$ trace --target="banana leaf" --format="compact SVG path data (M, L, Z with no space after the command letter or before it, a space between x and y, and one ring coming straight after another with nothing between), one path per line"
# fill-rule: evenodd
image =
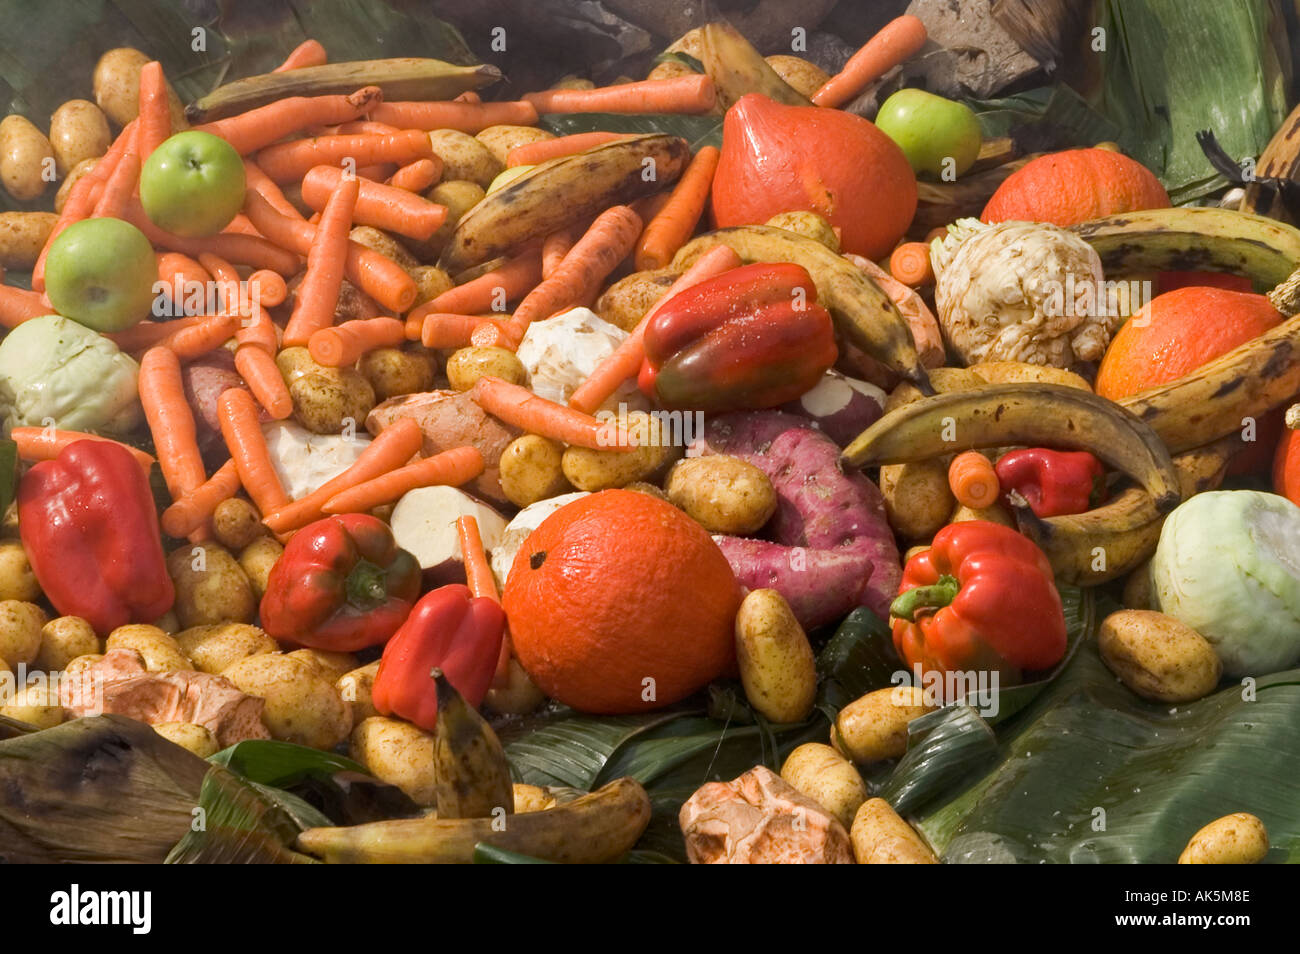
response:
M218 752L209 758L209 762L226 768L252 782L286 789L308 777L327 778L340 771L365 772L364 768L352 760L336 754L286 742L270 740L246 740Z
M1005 97L985 100L967 100L966 104L975 111L985 139L1013 137L1024 153L1094 145L1099 142L1115 140L1120 133L1119 127L1094 109L1074 90L1062 83L1054 86L1035 88Z
M580 113L556 113L542 115L538 125L558 136L597 131L636 134L660 133L679 136L689 142L693 152L708 144L720 149L722 141L722 117L707 115Z
M213 765L204 777L198 804L189 830L167 855L166 864L216 863L231 864L289 864L316 863L314 859L288 848L299 832L307 828L333 824L329 819L289 793L247 781L220 765Z

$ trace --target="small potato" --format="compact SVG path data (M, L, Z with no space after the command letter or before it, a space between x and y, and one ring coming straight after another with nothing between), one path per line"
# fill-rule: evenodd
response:
M665 502L669 502L668 496L664 490L656 484L645 481L635 481L626 485L622 489L639 493L647 494Z
M32 602L7 599L0 602L0 657L11 670L15 670L19 664L31 664L39 654L43 628L48 620L44 611Z
M611 450L596 450L574 446L567 447L562 456L562 469L569 482L579 490L592 491L623 487L630 483L645 480L660 471L681 455L680 448L672 446L661 421L642 411L633 411L626 416L625 429L638 440L637 447L631 451Z
M535 434L525 434L509 443L502 453L499 466L501 486L506 498L518 507L523 508L533 503L569 492L571 489L562 469L563 446L558 442Z
M1122 602L1125 608L1139 610L1150 610L1158 608L1150 571L1150 558L1135 568L1128 574L1122 593Z
M190 627L177 634L175 638L179 647L191 660L194 668L204 673L219 674L241 659L254 655L279 652L279 647L276 641L257 626L247 623L220 623Z
M904 552L902 562L905 564L917 555L930 549L930 543L926 543L913 546L909 548Z
M218 744L212 733L207 727L193 723L175 722L154 724L153 728L161 736L200 757L206 759L220 750Z
M49 685L42 681L18 689L10 700L0 707L0 715L43 729L58 725L64 721L64 711L57 697L57 692L51 692Z
M506 686L499 688L491 688L487 691L484 701L485 706L493 712L502 715L523 715L534 711L546 701L546 696L533 682L516 659L511 658L508 665L508 680Z
M343 675L356 669L359 664L355 655L348 652L329 651L309 648L303 648L287 653L288 658L300 659L316 666L330 678L331 682L337 682Z
M778 500L771 481L763 471L751 464L736 457L719 454L681 460L670 470L665 487L669 500L713 534L742 536L754 533L763 527L776 511Z
M513 783L514 803L514 813L521 814L546 810L556 806L557 801L554 795L546 788L534 785L519 783Z
M79 163L85 160L98 158L106 153L111 143L111 137L107 119L102 110L95 104L86 100L74 99L63 103L51 117L49 137L59 174L64 177Z
M228 551L214 543L182 547L172 552L166 562L176 590L176 599L173 607L182 626L187 628L199 625L229 622L250 622L256 613L257 603L249 578Z
M232 497L218 504L213 514L213 531L219 543L231 550L240 550L267 533L267 528L261 521L261 515L250 501L242 497Z
M181 631L181 627L174 611L170 608L166 613L153 621L153 625L161 629L169 635L174 635Z
M398 240L386 232L369 226L357 226L350 231L349 238L360 245L373 250L391 259L407 270L422 266L419 260Z
M62 181L56 193L54 204L55 213L61 213L69 195L76 184L82 177L93 170L98 160L94 159L86 159L76 164Z
M30 270L36 262L57 220L57 215L45 212L0 212L0 266L5 269Z
M830 75L811 62L800 57L788 55L772 55L765 58L768 64L786 83L804 96L809 98L830 79Z
M776 214L764 224L770 227L783 229L815 240L837 254L841 251L840 242L828 220L816 213L805 211L790 211Z
M856 763L869 763L898 757L906 753L909 722L936 708L926 701L924 691L918 686L892 686L873 691L848 704L839 712L831 731L831 742L835 749Z
M982 387L988 383L976 373L965 368L940 367L929 369L928 374L931 384L936 392L940 394ZM888 395L884 408L886 414L895 409L923 397L915 386L907 382L903 382L895 387Z
M1238 812L1217 819L1196 832L1178 858L1178 864L1253 864L1261 862L1267 855L1270 847L1267 831L1262 821L1253 814Z
M379 348L366 353L362 358L359 365L360 372L371 385L377 401L384 401L391 397L428 391L432 389L435 370L432 358L426 354L409 352L396 348Z
M380 716L372 716L359 723L351 735L348 754L377 778L398 788L419 805L429 807L436 805L435 784L434 740L432 735L407 722Z
M117 649L130 649L138 652L145 662L147 670L155 672L193 670L193 664L183 651L178 641L156 626L143 624L129 624L113 630L108 636L105 643L106 651Z
M425 193L426 198L447 208L447 215L439 229L425 242L411 244L412 248L429 259L436 258L454 231L459 219L484 198L486 185L481 186L477 183L465 180L447 180L444 172L444 180Z
M452 388L458 391L468 391L480 377L487 376L497 377L513 384L522 385L526 383L528 373L515 353L503 348L470 346L455 351L447 360L445 371Z
M265 536L256 540L241 551L238 558L239 566L244 572L252 588L254 596L259 600L265 593L269 576L273 567L283 553L283 546L271 536Z
M417 293L412 308L430 301L454 287L454 283L450 276L444 270L432 265L420 265L408 270L411 276L416 281Z
M893 529L905 540L928 540L948 523L956 502L949 486L946 463L940 458L910 463L885 465L880 468L879 485L884 500L887 519Z
M485 189L504 168L504 161L498 159L482 142L467 134L456 130L443 129L430 132L430 140L433 150L443 161L443 181L470 181Z
M20 201L31 201L41 196L47 187L56 177L53 151L49 141L41 131L27 119L12 113L0 122L0 180L11 197Z
M597 300L593 309L600 318L629 333L634 329L653 305L660 300L682 273L668 268L634 272L613 283Z
M755 710L771 721L778 723L796 723L807 717L815 701L817 680L814 654L804 632L782 595L774 589L751 590L741 603L735 622L735 641L737 660L746 697Z
M138 115L139 99L140 71L151 58L135 48L115 48L103 54L95 66L92 81L95 101L114 123L123 127ZM168 96L173 132L179 132L189 128L182 105L169 83Z
M1043 383L1054 384L1089 391L1093 390L1087 380L1074 372L1050 366L1011 361L981 362L970 366L967 370L976 374L990 384L1021 383Z
M367 415L376 403L375 392L365 377L352 368L332 368L319 365L312 361L306 348L294 347L282 350L275 359L285 379L294 405L294 416L307 429L319 434L340 434L350 423L360 430Z
M74 616L62 616L49 621L41 630L40 645L34 664L35 668L48 672L57 672L67 669L74 659L88 655L101 653L103 645L91 625L84 619Z
M867 788L856 768L830 746L819 743L805 743L792 750L781 768L780 777L805 795L814 800L838 819L846 830L850 828L858 809L868 797Z
M16 540L0 541L0 600L13 600L33 602L41 597L42 591L34 575L22 543Z
M859 864L938 864L938 859L922 838L883 798L872 798L864 802L858 809L849 830L855 858Z
M570 90L586 90L595 88L595 83L589 78L578 76L574 74L567 74L551 85L548 89L557 90L567 89Z
M222 672L222 676L243 692L265 699L263 721L273 738L320 749L331 749L349 735L352 723L350 708L329 679L320 668L302 660L279 654L258 654L243 658Z
M504 166L507 162L509 152L516 147L534 142L549 140L556 138L553 134L538 127L510 125L498 125L485 128L474 137L487 148L490 153Z
M1016 530L1016 521L1001 504L995 504L984 508L971 508L959 504L953 511L947 522L954 523L979 520L996 523Z
M363 721L379 714L374 706L372 696L373 683L379 667L379 659L345 673L336 680L335 686L343 699L351 705L355 724L360 725Z
M1155 611L1128 609L1112 613L1103 621L1098 634L1098 649L1104 664L1129 688L1140 697L1161 702L1190 702L1208 695L1217 686L1222 674L1221 662L1212 645L1197 632L1174 618Z
M100 653L90 653L75 658L68 663L64 669L64 674L69 677L75 676L96 664L105 657Z

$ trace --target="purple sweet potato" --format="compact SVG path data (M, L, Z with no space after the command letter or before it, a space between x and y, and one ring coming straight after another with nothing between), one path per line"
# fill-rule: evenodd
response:
M882 416L886 393L871 383L848 377L833 370L827 372L818 384L795 401L784 406L783 410L809 418L839 446L844 447Z

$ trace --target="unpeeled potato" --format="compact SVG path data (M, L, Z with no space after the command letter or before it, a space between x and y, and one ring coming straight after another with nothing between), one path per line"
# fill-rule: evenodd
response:
M1111 614L1103 621L1098 634L1098 649L1104 663L1124 684L1141 697L1162 702L1190 702L1208 695L1217 685L1222 674L1222 664L1212 645L1197 632L1173 617L1151 610L1125 609Z
M151 58L135 48L123 47L110 50L101 56L95 67L92 79L93 91L96 103L117 126L124 126L139 115L139 101L140 71ZM182 104L169 83L167 91L173 133L189 128Z
M105 155L111 143L111 136L106 116L96 104L86 100L74 99L63 103L54 113L51 118L49 138L59 174L65 176L80 162Z
M1178 864L1253 864L1262 861L1269 852L1269 838L1263 822L1253 814L1238 812L1217 819L1196 832L1179 857Z
M534 142L555 139L554 135L546 130L533 126L498 125L484 128L474 137L487 148L502 165L507 164L509 152L516 147Z
M858 809L850 829L850 836L855 857L859 864L938 864L938 859L917 832L882 798L872 798L864 802Z
M868 797L867 788L856 768L831 746L820 743L805 743L792 751L782 766L780 776L803 794L814 800L839 820L846 830L850 828L859 807Z
M55 177L54 153L50 142L38 128L23 116L12 114L0 122L0 179L9 195L20 201L30 201L40 197Z
M735 622L735 641L737 660L746 697L755 710L775 723L796 723L807 717L816 701L816 668L814 655L807 638L785 599L774 589L751 590L741 603Z
M926 700L924 691L918 686L894 686L876 690L861 697L840 710L831 732L832 745L840 752L857 763L869 763L901 756L907 749L908 723L936 708Z

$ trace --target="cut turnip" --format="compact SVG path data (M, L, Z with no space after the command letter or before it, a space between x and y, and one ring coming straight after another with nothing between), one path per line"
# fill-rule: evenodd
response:
M454 487L432 486L409 491L397 503L389 521L397 545L415 555L430 582L451 582L463 578L463 559L456 526L457 519L463 515L474 516L477 522L484 548L490 552L499 546L506 524L504 518L488 505Z
M492 548L490 564L499 589L504 592L504 586L518 549L529 535L551 514L571 502L590 494L580 491L542 500L525 507L506 525L498 546Z

